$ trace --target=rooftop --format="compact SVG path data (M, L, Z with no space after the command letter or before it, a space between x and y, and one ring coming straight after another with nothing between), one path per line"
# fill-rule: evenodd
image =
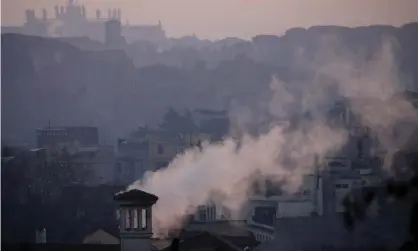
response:
M145 204L155 204L158 199L158 197L157 196L140 190L135 189L124 192L120 192L114 195L114 200L117 201L128 201L137 202Z

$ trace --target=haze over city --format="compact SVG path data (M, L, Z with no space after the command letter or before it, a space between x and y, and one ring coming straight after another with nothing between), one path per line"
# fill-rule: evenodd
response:
M412 0L67 0L3 0L1 34L1 176L2 250L73 251L319 251L353 250L418 251L418 99L418 1Z
M354 0L350 1L336 0L317 0L313 1L295 0L151 0L77 0L76 3L85 5L88 11L87 16L94 17L95 8L120 8L123 13L122 24L128 21L132 24L156 24L160 19L169 37L177 37L195 34L200 38L211 39L220 39L226 37L239 37L248 39L257 34L281 34L287 29L295 27L308 27L316 25L365 26L373 24L385 24L397 26L418 20L418 0ZM2 25L22 24L24 20L24 10L28 8L35 9L39 14L44 6L51 14L54 5L67 3L63 0L2 0Z

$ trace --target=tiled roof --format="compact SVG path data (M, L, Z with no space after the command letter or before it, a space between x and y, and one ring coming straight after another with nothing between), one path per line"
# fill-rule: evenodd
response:
M254 236L241 237L237 237L223 236L217 234L204 231L198 232L194 232L190 235L183 231L179 236L177 240L178 246L178 250L186 250L210 248L214 248L215 250L230 251L239 251L243 249L248 246L255 246L259 243L255 241ZM172 246L169 246L161 251L167 251L171 250Z

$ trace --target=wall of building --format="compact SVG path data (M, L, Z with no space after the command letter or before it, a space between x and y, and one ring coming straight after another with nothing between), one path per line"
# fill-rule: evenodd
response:
M55 144L62 143L78 142L82 146L97 146L99 143L98 127L53 127L51 128L43 128L37 130L37 143L38 147L44 147Z
M283 202L285 201L278 203L277 213L277 217L298 217L311 216L313 211L314 211L314 206L312 202L313 201L293 202Z
M210 203L206 204L208 205L203 205L199 206L193 216L193 220L197 222L213 222L230 220L234 220L233 217L231 210L221 205L217 205Z

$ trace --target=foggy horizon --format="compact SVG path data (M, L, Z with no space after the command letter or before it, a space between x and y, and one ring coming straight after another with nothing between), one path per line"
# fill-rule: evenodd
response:
M155 251L202 250L221 251L366 250L418 251L418 219L418 4L418 0L136 0L2 0L2 118L2 244L2 250L36 250Z
M160 20L169 37L180 37L194 34L200 38L214 40L230 37L236 37L248 39L256 35L263 34L281 35L288 29L299 27L308 28L312 26L329 25L353 27L375 25L390 25L398 27L406 23L418 21L418 1L410 0L393 1L389 0L382 1L374 0L363 2L358 0L352 1L337 1L323 0L312 2L282 0L278 1L272 0L223 0L203 1L179 0L170 2L159 0L154 1L146 0L139 1L127 0L118 1L114 0L78 0L74 3L86 5L87 17L93 19L97 8L104 12L109 8L120 8L122 12L122 24L156 25ZM48 17L53 17L53 5L66 5L68 1L64 0L57 1L49 0L21 0L17 1L11 0L2 0L2 25L21 25L24 21L24 11L29 8L34 9L37 16L41 16L42 9L45 8L48 12Z

